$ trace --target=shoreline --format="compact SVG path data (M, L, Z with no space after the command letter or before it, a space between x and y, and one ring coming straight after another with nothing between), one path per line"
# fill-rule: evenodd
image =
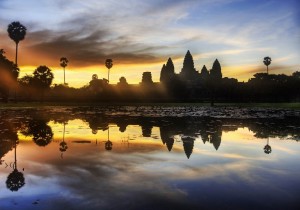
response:
M223 107L226 108L230 107L243 108L274 108L295 109L300 109L300 102L282 103L283 102L275 103L264 103L266 102L258 103L217 103L212 107L210 105L210 103L200 102L202 103L191 103L181 102L173 103L149 102L151 103L143 102L120 102L122 103L114 102L16 102L18 103L12 102L7 103L0 103L0 109L15 108L33 108L38 107L36 108L43 107L92 107L115 106L133 106L138 107L142 106L167 107L179 107L183 106L190 107L197 107L219 108Z

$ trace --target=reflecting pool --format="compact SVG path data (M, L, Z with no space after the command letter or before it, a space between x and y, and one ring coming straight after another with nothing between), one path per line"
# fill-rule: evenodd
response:
M300 209L299 197L300 193L300 118L294 113L284 112L275 117L274 110L269 110L266 117L259 111L244 111L251 114L247 117L233 117L226 112L210 111L212 117L208 116L196 109L197 116L183 114L194 112L190 108L176 112L177 108L171 110L160 110L156 108L114 107L91 108L87 107L68 108L63 107L49 108L0 109L0 210L36 209L40 210L67 209L81 210L86 209L234 209ZM234 114L239 111L231 110ZM275 110L277 114L281 111Z

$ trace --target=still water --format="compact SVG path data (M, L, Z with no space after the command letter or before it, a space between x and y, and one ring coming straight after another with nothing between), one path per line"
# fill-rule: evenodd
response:
M295 117L283 118L245 118L185 116L141 115L126 114L115 109L109 109L109 115L106 109L72 108L48 108L38 109L0 109L0 210L19 210L36 209L40 210L67 209L188 209L299 209L300 181L300 119Z

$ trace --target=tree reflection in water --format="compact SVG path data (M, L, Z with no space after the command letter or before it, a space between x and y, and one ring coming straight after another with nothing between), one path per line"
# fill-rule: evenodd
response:
M272 151L272 149L270 145L269 144L269 136L267 142L267 143L264 147L264 151L266 154L270 154Z
M278 141L282 139L299 139L300 129L300 119L233 119L206 117L145 117L136 115L128 116L123 116L110 110L105 111L92 108L82 108L77 111L72 108L62 109L58 108L48 111L40 111L35 109L16 111L12 109L7 116L0 112L0 159L14 148L16 155L17 147L15 141L20 134L23 157L30 158L26 167L31 167L30 171L39 176L32 176L27 171L26 184L23 170L18 171L16 156L15 162L5 175L3 183L15 198L20 195L14 191L21 191L20 200L24 199L24 193L27 189L28 199L35 199L32 195L41 196L39 192L45 193L45 198L51 199L52 195L63 196L59 205L64 206L65 202L72 205L64 207L70 209L82 203L90 204L91 197L96 204L100 201L115 201L116 189L118 201L121 196L131 194L132 190L138 193L144 193L146 199L153 195L159 195L153 199L157 202L162 197L169 201L169 196L175 196L173 200L183 196L199 201L198 190L205 190L203 201L208 197L215 198L215 190L210 187L213 182L221 187L217 190L226 203L228 197L236 198L237 193L225 195L230 191L241 192L247 185L265 195L267 190L262 192L260 186L265 189L261 183L256 182L257 172L253 171L254 176L246 170L261 170L263 178L257 181L265 181L266 169L271 169L277 183L276 176L281 177L283 173L273 170L273 160L278 156L287 156L287 150L283 150L271 140ZM94 136L91 132L98 133L102 143L100 147L90 143ZM269 141L276 146L279 155L268 155L266 159L261 157L264 153L269 154L273 152ZM128 140L138 140L126 148L121 142L126 136ZM25 138L20 133L30 137L34 143L25 145ZM78 145L68 148L67 139L71 142L86 143ZM66 154L70 155L68 159L58 163L59 155L63 158ZM53 146L53 131L61 137L55 139ZM27 153L32 150L24 151L29 147L34 151L32 155ZM287 180L294 180L283 177L282 184ZM280 190L285 185L276 185ZM267 137L267 142L260 145L259 140L265 142ZM34 161L38 161L36 165L29 165ZM83 184L84 180L93 184ZM143 205L135 209L145 209ZM189 206L183 205L188 209L194 209ZM75 142L70 138L79 138ZM295 165L289 164L284 169ZM200 180L196 185L193 180ZM207 189L212 194L205 194ZM40 146L48 148L38 148L35 144ZM46 181L42 186L40 180ZM252 167L256 164L263 167ZM157 184L152 188L152 182ZM230 180L237 180L236 184ZM213 203L217 199L210 199ZM106 149L110 152L101 152ZM248 182L254 183L251 187ZM70 129L71 135L67 135ZM48 125L53 125L53 129ZM170 188L165 183L170 184Z
M41 121L37 121L32 124L30 129L31 129L33 137L33 141L39 146L46 146L52 141L53 133L51 127L46 124L45 122Z
M17 191L25 185L25 179L23 173L18 171L17 164L17 145L19 142L18 133L17 135L18 130L22 127L22 124L20 120L15 120L15 118L14 114L9 112L3 111L1 111L0 114L0 165L4 162L6 166L6 167L10 165L13 170L8 176L6 182L6 188L14 192ZM14 149L14 161L12 164L8 164L3 160L2 159L10 150Z
M99 130L107 131L107 140L104 141L104 149L108 150L112 150L113 144L110 138L110 131L109 124L117 125L120 132L125 132L128 125L137 125L141 127L141 136L151 138L153 128L159 128L161 142L165 145L167 150L171 152L175 143L175 138L181 141L183 149L188 159L191 158L194 146L194 142L200 138L204 144L210 143L217 151L220 148L222 139L222 133L235 130L246 127L253 132L255 137L259 139L272 138L278 137L283 138L288 136L291 139L300 139L299 133L300 122L298 118L276 119L270 119L266 118L258 119L238 119L224 118L220 119L209 117L154 117L132 116L121 116L116 114L112 114L116 108L100 109L93 107L81 107L62 110L40 110L30 109L19 112L13 110L7 111L5 115L1 114L2 130L2 134L0 131L0 137L6 139L17 139L17 131L10 132L12 129L7 125L11 125L10 119L18 119L13 126L19 129L22 134L26 136L32 136L32 139L37 145L45 147L52 141L54 135L51 128L48 124L49 120L63 124L63 138L59 145L59 149L62 154L68 150L68 146L65 140L66 125L69 120L79 119L88 124L92 132L96 134ZM10 146L6 141L0 139L1 153L1 159L13 146L13 141ZM263 149L266 154L270 154L272 150L268 140L267 144ZM6 144L8 148L4 150Z
M56 110L47 113L48 117L40 117L27 110L19 113L10 111L12 114L6 117L0 114L0 158L15 148L15 154L19 154L19 172L17 166L17 157L15 163L8 169L2 182L6 185L9 199L16 197L21 193L18 204L25 199L23 195L28 194L29 210L36 196L51 200L54 194L60 199L52 204L69 209L75 206L82 209L81 203L91 204L90 199L98 203L99 199L110 204L124 194L127 203L127 195L133 192L144 194L146 199L152 201L149 195L155 195L154 199L165 198L169 202L169 196L175 196L174 200L178 198L176 193L180 190L179 197L193 195L192 199L199 201L199 189L211 193L203 197L204 202L206 197L215 198L215 192L223 192L219 195L226 201L228 197L236 198L237 193L221 196L230 191L241 192L248 186L256 189L254 197L260 192L265 195L268 190L260 191L266 185L256 182L257 172L249 173L245 170L260 170L263 178L257 181L265 181L266 169L272 169L273 176L268 185L274 180L279 183L282 179L282 185L275 185L280 189L287 186L285 180L292 180L273 170L273 159L288 154L278 147L283 145L274 142L283 139L299 139L300 121L264 119L228 119L181 117L149 117L112 115L106 116L104 112L85 111L64 113ZM95 139L91 131L97 132L103 143L100 147L93 144L72 144L73 138L80 141ZM28 158L26 168L26 174L21 170L20 159L21 151L24 158ZM130 140L135 139L128 148L120 141L126 137ZM69 155L68 160L58 162L60 154ZM211 183L217 183L220 187L217 191L211 188ZM21 141L21 148L11 139L18 139L18 134ZM269 155L263 158L264 152L268 154L276 152L276 157ZM257 164L268 167L253 167L252 162ZM46 203L42 202L36 206L42 208ZM34 150L33 154L28 154L31 150L25 150L30 147ZM26 140L20 133L30 135ZM144 209L149 206L140 206L135 209ZM33 139L30 145L24 141ZM85 180L93 184L85 184L81 181ZM278 148L272 150L270 143ZM37 165L32 165L32 161L37 161ZM276 176L284 178L277 181ZM283 169L295 166L291 164ZM44 147L37 147L33 142ZM188 209L194 209L189 206L184 205ZM65 120L59 121L63 115ZM8 119L16 119L10 123ZM230 178L222 180L226 175ZM216 202L216 198L208 201ZM41 186L41 180L46 181ZM164 184L168 182L171 188ZM225 187L230 190L222 191ZM54 132L56 137L53 143ZM238 171L236 176L233 170ZM248 182L255 183L250 186ZM82 199L76 200L80 195ZM152 182L157 185L152 187Z
M63 153L67 151L68 147L66 142L65 141L65 125L68 123L64 122L63 125L63 140L60 144L60 148L59 149L61 152L61 158L63 158Z
M112 145L113 145L111 141L110 142L109 131L109 125L108 127L108 139L105 143L105 149L108 150L112 150Z
M47 121L41 118L31 118L29 122L24 122L23 129L22 127L21 133L26 136L32 136L32 140L34 141L36 145L44 147L48 145L52 140L53 136L52 128L48 125L47 126Z
M13 166L13 171L8 175L6 183L7 188L12 191L17 191L25 185L25 179L23 173L18 171L17 166L17 153L16 149L17 147L17 143L15 140L15 160Z

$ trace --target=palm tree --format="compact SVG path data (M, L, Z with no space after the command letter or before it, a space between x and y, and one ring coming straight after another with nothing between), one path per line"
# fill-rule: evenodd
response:
M65 152L68 148L67 143L64 141L65 137L65 125L68 123L64 122L63 125L64 125L63 132L63 140L60 144L60 148L59 149L62 153L61 154L61 158L63 158L63 152Z
M9 190L13 191L17 191L25 185L25 179L23 173L18 171L17 166L17 151L16 153L17 143L15 139L15 161L13 165L13 170L8 176L6 181L6 185Z
M9 36L16 44L16 51L15 62L17 66L18 64L17 60L18 56L18 46L19 42L23 40L25 37L27 28L21 24L19 23L21 22L13 22L9 24L8 27L7 31Z
M267 66L267 75L268 73L268 67L271 63L271 61L272 61L270 57L264 57L263 63Z
M67 65L69 61L68 60L66 57L61 57L60 60L60 64L62 68L63 66L64 72L64 85L66 85L65 80L65 68Z
M105 149L108 150L112 150L112 146L113 144L109 139L109 125L108 127L108 139L105 143Z
M270 154L272 151L272 149L270 145L269 144L269 138L268 136L267 145L265 145L264 150L264 151L266 154Z
M108 72L108 84L109 82L109 77L110 69L112 68L113 64L113 60L111 59L106 59L105 64L106 68L107 66Z

